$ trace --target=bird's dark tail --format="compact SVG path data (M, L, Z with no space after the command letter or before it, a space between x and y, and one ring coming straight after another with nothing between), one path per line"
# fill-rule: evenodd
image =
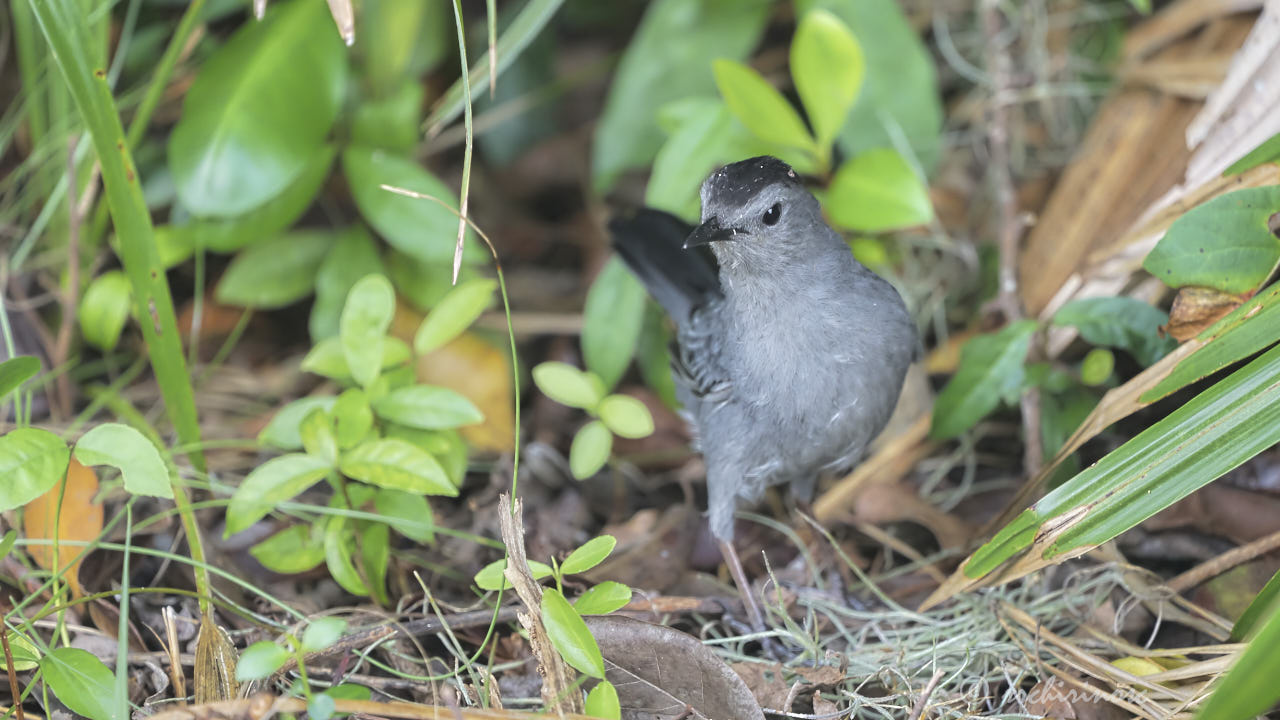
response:
M627 215L616 217L609 224L615 250L652 296L678 323L688 317L691 310L709 297L721 293L715 257L703 247L684 249L684 242L694 228L675 216L662 211L644 208Z

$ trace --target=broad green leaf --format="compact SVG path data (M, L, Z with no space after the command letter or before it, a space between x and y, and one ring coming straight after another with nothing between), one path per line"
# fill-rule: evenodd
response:
M354 536L346 530L346 518L333 516L327 522L324 538L324 547L326 563L332 577L343 589L354 595L366 597L369 593L368 587L356 568L352 559Z
M4 479L0 486L0 512L22 506L49 490L62 479L66 472L71 451L62 439L47 431L34 428L18 428L0 436L0 478Z
M390 602L386 588L386 576L390 553L389 526L379 523L369 523L360 530L360 546L362 565L372 597L379 605L388 606Z
M588 374L569 364L557 361L542 362L533 368L532 375L534 382L541 391L553 400L569 407L585 409L594 409L603 396L597 383L592 381Z
M616 688L608 680L602 680L588 693L584 708L584 712L588 715L606 720L621 720L621 711L619 699Z
M306 454L324 461L331 467L336 466L338 454L338 448L332 420L327 411L317 408L305 417L299 427L299 433Z
M325 693L315 693L307 704L307 716L313 720L329 720L334 715L336 707L336 701L332 696Z
M292 401L279 410L258 436L258 441L263 444L272 446L282 450L299 450L303 447L299 430L302 420L313 410L317 408L328 410L334 406L335 398L326 396L308 396Z
M352 195L361 214L374 229L394 247L402 252L423 262L451 262L456 240L458 221L455 209L457 194L423 167L408 159L376 149L354 146L343 152L343 166ZM403 196L380 188L383 184L417 192L446 203L446 207L430 200ZM474 242L467 241L470 252L464 253L464 258L474 260L480 257Z
M325 7L307 0L293 0L273 6L268 18L262 22L249 21L204 64L186 97L181 118L169 138L169 161L175 187L183 206L200 216L235 216L257 207L284 191L303 171L309 160L319 153L341 107L346 79L346 53Z
M730 111L754 134L764 141L787 147L798 148L817 152L815 142L796 110L780 93L753 69L739 62L721 59L714 62L712 66L718 89Z
M328 648L339 640L347 630L348 623L345 619L337 617L324 617L315 620L308 624L301 638L301 648L304 653L312 653Z
M1152 9L1151 4L1151 0L1129 0L1129 4L1137 11L1145 15L1150 14Z
M790 50L790 67L794 84L812 125L819 147L825 155L844 124L863 84L865 64L861 48L849 29L839 18L824 10L815 10L804 15L797 28Z
M1115 366L1114 354L1106 348L1093 348L1086 355L1082 362L1080 372L1081 382L1088 386L1100 386L1110 378Z
M1084 340L1092 344L1126 350L1145 366L1150 366L1176 347L1176 341L1160 336L1158 328L1168 322L1168 314L1142 301L1127 297L1100 297L1073 300L1059 309L1052 320L1055 325L1076 327Z
M8 638L13 659L13 671L18 672L24 672L37 668L42 653L29 638L18 632L10 631ZM8 671L8 666L4 657L0 653L0 670ZM7 534L16 536L15 530L11 530Z
M119 720L115 711L114 674L103 662L89 652L78 648L63 647L53 650L38 661L44 679L52 693L73 712L93 720Z
M676 99L715 95L714 77L707 70L716 58L743 59L755 48L774 5L763 0L660 0L650 3L610 82L604 109L595 130L592 151L592 182L597 193L605 194L624 171L649 164L663 143L663 135L655 119L655 110Z
M616 255L608 261L594 280L585 300L583 326L581 342L586 367L604 381L606 390L613 389L624 374L635 352L643 322L646 290Z
M324 561L324 552L322 543L310 525L299 524L290 526L266 539L250 547L249 553L267 568L281 574L294 574L306 572L313 569Z
M352 377L361 385L367 387L377 377L382 366L384 340L395 310L395 296L393 288L385 276L372 273L357 281L349 293L340 318L340 331L339 335L344 357Z
M662 112L673 110L684 116L655 156L649 180L646 186L645 204L674 214L693 222L699 215L699 186L712 170L734 158L734 120L724 102L718 99L695 97L670 103Z
M265 309L274 309L295 303L311 294L315 286L318 271L325 256L335 244L336 235L328 231L311 230L293 232L253 245L238 253L219 281L215 293L216 300L224 304Z
M497 285L495 280L480 278L461 283L444 296L426 317L416 332L413 345L416 353L425 354L446 344L458 336L477 319L490 303Z
M612 432L621 437L635 439L646 437L654 432L654 422L651 414L642 401L628 395L616 394L604 398L599 405L598 412L599 417Z
M356 225L341 232L321 263L315 277L315 299L309 319L309 329L313 342L338 335L339 330L339 319L348 294L357 281L369 274L385 274L385 268L372 238L362 225Z
M1170 287L1203 286L1231 293L1251 292L1271 274L1280 259L1280 241L1269 228L1269 218L1280 210L1280 185L1238 190L1215 198L1186 212L1171 225L1168 231L1144 260L1143 267Z
M1263 164L1280 160L1280 134L1274 135L1231 165L1223 172L1224 176L1239 174Z
M621 608L631 601L632 590L624 584L612 581L606 581L592 587L575 600L574 607L580 615L599 615L611 613Z
M132 307L132 289L127 277L120 270L109 270L95 277L86 289L79 307L78 319L85 340L95 347L109 352L115 349Z
M425 430L408 427L394 423L385 423L383 431L384 437L401 439L427 452L440 462L451 482L456 486L460 486L467 470L468 454L466 443L458 432L453 430Z
M355 107L351 123L351 144L402 154L410 155L421 136L422 110L426 93L426 87L416 78L409 78L402 82L399 87L382 97L364 100ZM426 3L414 3L424 7L431 5ZM434 5L443 6L442 2ZM366 27L362 32L369 32Z
M273 510L278 504L289 500L309 488L325 476L332 468L323 460L306 454L292 453L270 459L250 472L233 494L227 507L225 537L246 529Z
M451 259L427 262L392 248L386 260L387 272L400 295L417 309L426 312L435 306L452 288L452 278ZM476 276L476 270L464 262L459 275L460 281L466 281ZM468 251L464 247L464 261ZM456 224L454 229L456 242Z
M594 567L607 558L616 545L616 538L610 535L601 535L589 541L571 552L561 565L560 569L563 574L572 574L584 572Z
M1280 608L1280 570L1272 577L1258 593L1250 604L1235 623L1231 631L1230 638L1233 642L1242 642L1249 638L1258 626L1259 621L1269 616L1276 608Z
M570 666L585 674L603 680L605 671L603 659L597 643L579 614L573 608L559 591L553 588L546 588L543 593L541 617L549 638L556 649Z
M22 384L37 374L40 369L40 361L34 356L18 356L0 362L0 401L4 400L8 395Z
M474 581L479 588L488 591L495 591L500 589L512 589L511 583L505 579L504 572L507 563L507 559L500 559L487 565L475 575ZM527 561L532 577L536 580L551 576L553 571L548 565L534 561Z
M593 420L579 429L571 444L569 461L572 474L577 479L582 480L594 476L606 464L612 448L612 435L604 423L598 420Z
M263 640L250 645L241 655L236 664L236 681L243 682L266 679L280 669L290 657L289 651L282 646L271 641Z
M437 62L449 47L449 36L444 33L452 25L448 3L424 3L417 0L381 0L361 7L359 35L363 38L377 39L363 44L361 69L363 77L375 97L384 97L412 75ZM430 54L426 62L415 62L415 56L424 44Z
M891 149L872 149L859 154L842 165L833 179L826 195L825 208L832 222L841 227L859 232L876 233L928 224L933 218L933 210L926 185L901 155Z
M425 497L420 494L391 489L381 488L375 498L375 509L391 527L404 536L423 544L433 544L435 538L434 534L435 524L431 508Z
M96 426L84 434L75 445L74 456L84 465L93 466L106 464L121 470L125 489L134 495L144 495L173 499L173 492L168 469L155 445L144 435L133 427L117 423L105 423Z
M852 31L863 51L866 73L861 92L841 131L839 142L848 158L874 148L890 148L906 151L898 144L904 140L926 173L932 172L941 154L942 107L932 55L907 19L898 0L798 0L794 14L801 19L820 7L840 18Z
M373 413L365 393L361 389L351 388L340 394L332 405L331 414L333 418L337 445L342 450L348 450L360 443L369 433L373 425Z
M352 374L346 360L344 348L339 337L330 337L316 343L303 359L300 366L302 370L324 376L345 383L353 382ZM386 370L405 363L411 356L408 344L396 337L390 336L383 339L381 369Z
M379 417L413 428L426 429L448 429L483 422L484 416L468 398L455 391L442 387L427 385L415 385L394 390L374 401L373 408Z
M939 395L934 410L930 434L937 439L952 438L967 430L996 408L1002 398L1007 400L1021 388L1024 375L1024 361L1037 325L1033 320L1023 320L1011 324L997 333L974 337L966 343L962 350L958 370Z
M426 452L403 440L390 438L366 441L345 454L340 461L340 472L350 477L380 487L433 495L456 496L459 491L450 481L437 460Z
M637 365L647 386L656 393L666 407L676 410L680 405L676 395L676 387L670 364L671 360L669 350L672 340L671 334L661 310L655 303L648 303L636 355Z
M1265 714L1280 698L1280 685L1274 681L1280 674L1280 615L1280 604L1271 609L1270 614L1227 673L1215 686L1212 693L1196 715L1196 720L1244 720Z

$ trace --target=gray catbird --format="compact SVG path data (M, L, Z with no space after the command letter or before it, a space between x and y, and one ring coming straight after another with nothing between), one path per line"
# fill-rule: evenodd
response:
M739 499L754 503L769 485L788 483L796 497L810 499L819 472L846 470L860 460L868 444L888 422L919 341L902 299L890 284L859 263L841 237L825 222L818 202L786 163L766 155L728 165L711 174L701 186L702 222L695 230L668 213L647 209L610 223L617 252L677 324L672 366L679 395L707 465L710 525L725 550L734 535L733 515Z

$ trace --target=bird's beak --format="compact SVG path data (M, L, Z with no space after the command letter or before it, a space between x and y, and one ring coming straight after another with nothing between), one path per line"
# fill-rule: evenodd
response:
M746 230L722 227L718 217L712 216L696 228L683 243L685 249L720 241L729 241L736 240L738 235L745 234Z

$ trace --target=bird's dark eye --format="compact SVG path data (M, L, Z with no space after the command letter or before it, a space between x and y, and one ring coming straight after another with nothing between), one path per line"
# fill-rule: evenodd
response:
M772 226L778 222L780 218L782 208L780 203L775 203L762 215L762 221L765 225Z

